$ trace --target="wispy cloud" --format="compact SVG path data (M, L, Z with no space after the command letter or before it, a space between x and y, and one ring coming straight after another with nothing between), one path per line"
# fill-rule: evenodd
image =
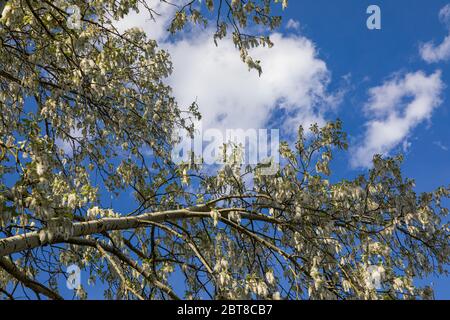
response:
M429 63L434 63L442 61L450 60L450 4L448 4L440 10L439 14L439 18L442 23L446 26L449 31L449 35L446 37L444 39L441 43L437 45L433 42L428 42L420 46L420 52L422 59Z
M292 19L291 20L290 18L286 24L286 29L298 30L297 31L300 29L300 22L296 20Z
M441 72L438 71L428 76L424 73L420 71L413 73L408 73L401 77L398 76L385 82L381 86L375 87L369 90L369 101L365 107L365 111L369 119L366 125L366 130L362 143L352 149L352 165L355 167L370 167L373 155L378 154L387 155L400 144L409 146L408 142L405 142L413 129L425 120L429 119L433 111L441 102L441 94L444 88L444 85L441 79Z
M449 149L449 147L445 145L440 141L434 141L433 144L440 148L440 149L444 151L448 151Z

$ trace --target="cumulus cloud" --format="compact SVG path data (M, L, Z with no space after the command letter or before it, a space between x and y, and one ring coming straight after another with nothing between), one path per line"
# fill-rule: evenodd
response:
M270 36L275 44L273 48L256 48L251 51L252 58L260 60L264 71L260 78L255 70L249 71L246 65L240 60L238 52L230 39L224 39L215 46L212 40L213 30L205 30L200 33L183 34L175 39L168 39L166 30L169 23L173 7L154 0L155 11L160 11L162 15L155 17L156 22L148 19L148 14L142 10L139 14L132 13L116 25L122 30L132 27L141 27L149 36L159 40L159 45L170 53L175 70L169 80L175 97L181 106L189 106L194 100L198 103L202 116L203 128L216 128L220 130L238 128L267 128L271 120L284 114L283 121L279 124L283 129L290 130L301 124L308 125L314 122L324 123L324 113L339 102L339 95L332 95L327 92L327 86L330 80L330 74L325 62L317 56L317 50L312 41L304 37L274 33ZM293 20L291 27L296 25Z
M429 63L433 63L441 61L445 61L450 59L450 4L448 4L440 10L439 14L439 18L442 23L446 26L449 31L449 35L446 37L444 39L441 43L437 45L433 42L428 42L420 46L420 52L422 59Z
M311 41L302 37L273 34L272 39L275 44L273 48L255 48L250 54L261 61L263 69L261 77L254 71L249 72L247 66L240 60L233 44L228 40L222 41L217 48L207 33L199 37L186 39L166 45L174 61L174 72L170 79L176 97L180 103L186 105L197 99L202 114L204 127L221 129L230 128L261 128L266 126L274 112L288 114L283 125L289 130L301 123L307 125L313 122L324 122L322 112L335 102L335 97L328 95L326 89L330 76L326 64L317 57L316 49Z
M387 81L380 86L369 89L369 100L365 107L365 113L371 118L366 124L366 131L361 144L352 150L352 160L351 162L354 167L370 167L373 155L378 154L387 155L395 148L401 144L403 145L408 144L407 139L413 129L425 120L429 119L434 109L440 105L441 101L441 94L444 88L444 85L441 79L441 71L428 75L420 71L413 73L409 73L401 77L396 77Z

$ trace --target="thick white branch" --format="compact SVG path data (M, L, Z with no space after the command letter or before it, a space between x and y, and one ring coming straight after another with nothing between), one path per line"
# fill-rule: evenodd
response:
M109 231L133 229L143 227L148 227L147 222L162 222L170 220L193 218L206 218L210 217L210 213L203 210L204 208L199 207L197 212L195 209L184 209L144 214L136 216L112 218L104 218L91 221L74 223L72 237L81 237L89 235L98 234ZM6 238L0 240L0 257L30 249L36 248L44 245L62 243L66 242L63 235L55 235L51 241L41 242L38 231L26 233ZM245 219L275 222L272 218L262 215L257 214L241 213L241 217ZM230 209L222 210L222 216L227 216Z

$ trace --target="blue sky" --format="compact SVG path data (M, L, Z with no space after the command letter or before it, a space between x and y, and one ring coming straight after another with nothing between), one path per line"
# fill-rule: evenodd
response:
M338 85L341 77L351 74L350 87L336 113L344 122L345 127L351 139L358 139L363 132L367 119L362 109L368 98L368 90L381 84L393 74L399 72L407 73L422 70L428 74L442 69L442 81L448 86L450 82L450 72L446 72L449 62L429 64L421 59L419 51L420 44L432 40L440 43L449 32L437 17L440 9L446 5L446 1L399 0L393 1L364 1L344 0L330 4L330 1L319 0L317 1L291 1L289 9L284 13L290 18L298 20L301 26L301 33L314 41L318 48L320 57L326 62L332 74L332 85ZM407 151L404 168L407 175L416 178L418 187L427 189L450 183L450 152L444 149L450 146L450 121L448 93L450 88L445 88L442 93L442 104L430 114L430 118L413 129L407 139L411 144ZM382 29L369 31L366 27L366 20L368 16L365 12L368 5L375 3L380 6L382 15Z
M439 10L446 5L446 1L399 0L393 1L377 1L382 13L382 30L369 31L365 26L368 15L364 13L368 5L376 2L365 1L344 0L332 5L326 0L317 1L291 1L290 7L285 13L289 18L301 20L301 32L314 41L318 47L320 56L325 60L332 72L333 84L337 83L340 77L350 74L353 87L347 94L337 113L344 122L345 128L354 140L363 132L366 119L361 107L367 102L369 88L379 85L394 73L423 70L429 74L441 68L443 83L450 84L450 73L445 71L449 65L448 61L430 65L421 59L419 52L420 43L432 40L440 43L448 33L438 18ZM443 93L443 102L432 114L430 119L419 125L412 131L410 137L411 145L406 154L404 166L405 174L416 179L418 189L428 190L437 186L450 183L450 152L444 149L450 146L450 113L447 87ZM339 171L344 175L353 171L351 167L342 166Z
M448 34L448 30L438 17L439 11L449 2L436 0L357 1L353 0L329 1L325 0L307 1L290 1L290 7L285 13L288 18L299 20L301 33L314 41L319 50L319 55L327 64L332 73L332 85L338 86L340 78L350 73L351 88L346 94L336 113L344 122L345 129L349 133L351 141L357 140L363 132L367 118L361 110L368 99L368 91L371 87L378 86L395 73L400 72L404 73L422 70L428 74L442 69L442 80L447 86L442 93L442 104L433 111L429 119L419 124L411 131L406 140L412 143L405 153L404 174L415 179L418 191L430 190L438 186L450 184L450 73L448 60L430 64L421 58L419 49L421 44L430 41L441 43ZM367 30L365 21L369 15L365 14L366 8L371 4L376 4L381 8L382 30ZM450 279L431 278L426 282L433 282L437 298L450 298ZM340 176L354 175L358 171L348 165L348 154L339 156L338 163L335 163L335 172Z

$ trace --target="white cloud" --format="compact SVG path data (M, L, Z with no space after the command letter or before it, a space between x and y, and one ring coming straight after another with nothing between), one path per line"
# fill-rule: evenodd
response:
M436 46L433 42L429 42L421 46L420 51L422 59L429 63L435 63L441 61L445 61L450 59L450 35L444 38L442 43Z
M300 29L300 25L299 21L293 19L289 19L287 23L286 24L286 29L300 30L298 29Z
M169 35L168 28L174 13L175 13L177 8L176 6L161 2L160 0L146 0L148 7L152 9L152 17L146 8L141 3L138 7L139 9L139 13L132 11L123 19L114 23L115 27L122 32L131 28L139 28L145 31L150 38L159 41L165 41Z
M365 107L366 114L372 117L366 124L366 130L363 142L351 151L353 156L351 162L354 167L370 167L373 155L378 154L386 155L401 143L405 146L409 142L405 142L411 132L417 125L430 118L433 111L441 102L441 95L444 85L441 79L441 72L438 71L428 76L421 71L414 73L409 73L401 77L397 77L386 82L382 85L369 90L369 101Z
M255 70L249 71L246 65L240 60L238 51L229 39L220 40L217 48L212 41L212 30L204 30L195 34L184 34L176 40L165 38L167 26L170 21L172 6L162 5L159 1L155 4L162 13L156 23L147 19L148 14L142 10L140 14L131 14L119 23L118 27L122 30L130 27L137 26L145 30L149 36L159 40L159 45L171 54L174 71L168 82L172 85L174 95L181 106L187 106L196 100L202 114L203 128L231 129L236 128L265 128L276 110L281 110L290 116L283 119L282 124L288 131L301 124L308 125L314 122L324 123L324 113L339 102L339 96L330 95L327 91L330 75L325 62L317 57L317 51L313 43L306 38L292 35L284 36L276 33L271 36L275 44L273 48L255 48L251 52L253 58L261 60L263 73L260 78Z
M433 144L440 148L440 149L444 151L448 151L449 149L449 147L440 141L434 141Z
M422 59L429 63L433 63L441 61L445 61L450 59L450 34L444 38L443 42L437 45L433 42L428 42L420 46L420 52ZM440 21L445 25L450 33L450 4L448 4L440 10L439 17Z
M450 4L448 4L442 8L439 13L439 18L442 23L449 27L450 27Z
M83 137L81 129L77 128L71 128L69 132L69 137L64 138L66 139L57 138L55 142L58 148L62 149L66 155L70 156L71 157L72 156L74 151L79 145L80 144L76 141L81 139L82 141Z
M316 57L316 50L312 42L305 38L293 36L272 35L272 40L276 45L272 48L256 48L251 53L253 57L262 61L263 73L260 78L256 71L249 72L247 67L239 58L235 48L231 41L227 40L220 42L218 48L214 45L209 34L187 39L166 45L174 63L174 72L170 79L175 95L180 104L187 105L197 99L203 118L203 125L207 128L264 128L277 107L291 115L284 123L288 130L301 123L308 124L315 121L323 122L323 112L327 103L333 104L335 99L327 94L326 87L329 81L329 72L324 62Z

